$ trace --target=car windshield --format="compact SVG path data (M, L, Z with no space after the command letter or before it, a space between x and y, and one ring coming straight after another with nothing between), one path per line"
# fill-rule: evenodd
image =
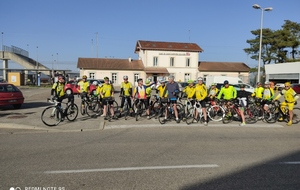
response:
M14 86L9 84L7 85L0 85L0 92L19 92L20 90Z

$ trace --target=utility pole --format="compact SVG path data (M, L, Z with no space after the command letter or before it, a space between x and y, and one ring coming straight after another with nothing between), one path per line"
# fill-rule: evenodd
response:
M96 39L97 51L97 59L98 57L98 32L96 32Z

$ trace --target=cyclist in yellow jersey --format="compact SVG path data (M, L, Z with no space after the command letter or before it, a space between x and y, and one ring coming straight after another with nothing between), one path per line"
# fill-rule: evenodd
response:
M163 80L161 80L160 83L161 84L157 87L156 88L159 93L159 97L162 98L167 98L168 96L166 89L165 81Z
M270 86L270 82L268 81L265 82L263 93L262 96L262 104L265 111L269 113L269 120L272 119L272 112L271 114L268 107L274 97L274 91Z
M132 112L131 98L132 90L132 85L128 80L128 76L123 76L123 80L125 80L121 83L121 87L120 96L122 97L121 101L120 112L124 111L122 110L124 106L125 99L127 99L130 112Z
M195 100L200 102L202 108L202 112L204 117L204 124L206 127L207 123L207 119L206 106L205 100L207 96L207 89L204 83L203 82L203 78L201 77L200 76L197 80L198 82L195 86L194 94L195 98ZM196 117L195 115L196 119L198 116L198 112L196 112Z
M220 100L223 94L223 97L224 95L223 99L228 100L236 99L237 95L237 93L236 89L232 86L230 86L228 80L225 80L224 83L224 87L222 87L219 93L217 98Z
M187 81L188 85L189 86L187 86L182 90L183 94L183 96L187 98L191 103L191 105L194 105L195 101L194 99L195 89L194 81L193 80L189 80ZM186 102L185 103L186 105Z
M114 109L113 104L114 100L110 99L114 97L114 87L109 83L109 79L108 77L104 77L104 82L105 82L102 86L100 92L100 96L104 99L102 100L103 108L103 115L100 116L105 117L107 116L107 103L110 104L110 110L109 110L113 119L117 119L114 114Z
M256 89L255 87L253 94L252 92L251 96L257 98L258 99L262 99L264 88L262 87L262 83L261 82L257 82Z
M208 98L211 100L214 100L217 95L219 91L219 89L215 86L217 85L213 83L212 85L211 83L211 88L208 94Z
M287 125L290 126L292 125L293 111L294 105L298 104L297 103L297 99L300 97L298 97L296 92L291 88L291 86L290 82L287 82L283 85L285 85L285 89L282 90L274 99L274 100L278 100L283 94L285 101L281 103L281 109L284 110L286 106L288 106L289 114L289 123L288 121ZM282 118L278 119L281 120L282 120Z
M89 82L87 81L87 77L88 76L84 75L83 74L82 79L80 82L79 81L77 85L78 89L79 94L80 92L81 100L81 105L84 111L83 110L83 115L85 114L84 103L84 99L85 97L88 101L89 99Z
M57 99L56 100L61 103L64 100L62 99L68 98L68 102L71 102L71 104L74 104L74 95L72 94L66 94L64 93L65 79L63 76L59 76L58 79L58 81L53 84L51 91L51 100Z

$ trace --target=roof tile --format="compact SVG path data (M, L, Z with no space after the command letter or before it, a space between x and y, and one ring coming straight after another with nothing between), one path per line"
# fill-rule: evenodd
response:
M250 71L250 67L245 64L246 63L238 62L210 62L200 61L198 64L198 69L199 71L203 71L226 72L248 72Z

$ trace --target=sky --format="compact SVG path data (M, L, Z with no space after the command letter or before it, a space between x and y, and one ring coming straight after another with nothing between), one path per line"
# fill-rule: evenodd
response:
M199 61L243 62L252 67L257 66L258 61L251 59L242 49L250 47L246 40L256 38L251 34L251 30L260 29L261 10L253 9L252 4L259 4L262 8L273 7L272 11L264 13L263 28L269 28L273 30L279 30L284 23L284 19L300 23L299 0L217 0L108 0L67 0L5 0L0 2L0 32L3 32L2 43L7 46L17 46L29 52L29 57L36 59L47 67L57 69L66 69L78 72L77 63L78 57L90 57L128 59L126 58L138 59L138 55L134 53L136 42L140 40L176 42L189 42L198 44L204 51L199 55ZM9 68L21 68L17 64L9 62Z

